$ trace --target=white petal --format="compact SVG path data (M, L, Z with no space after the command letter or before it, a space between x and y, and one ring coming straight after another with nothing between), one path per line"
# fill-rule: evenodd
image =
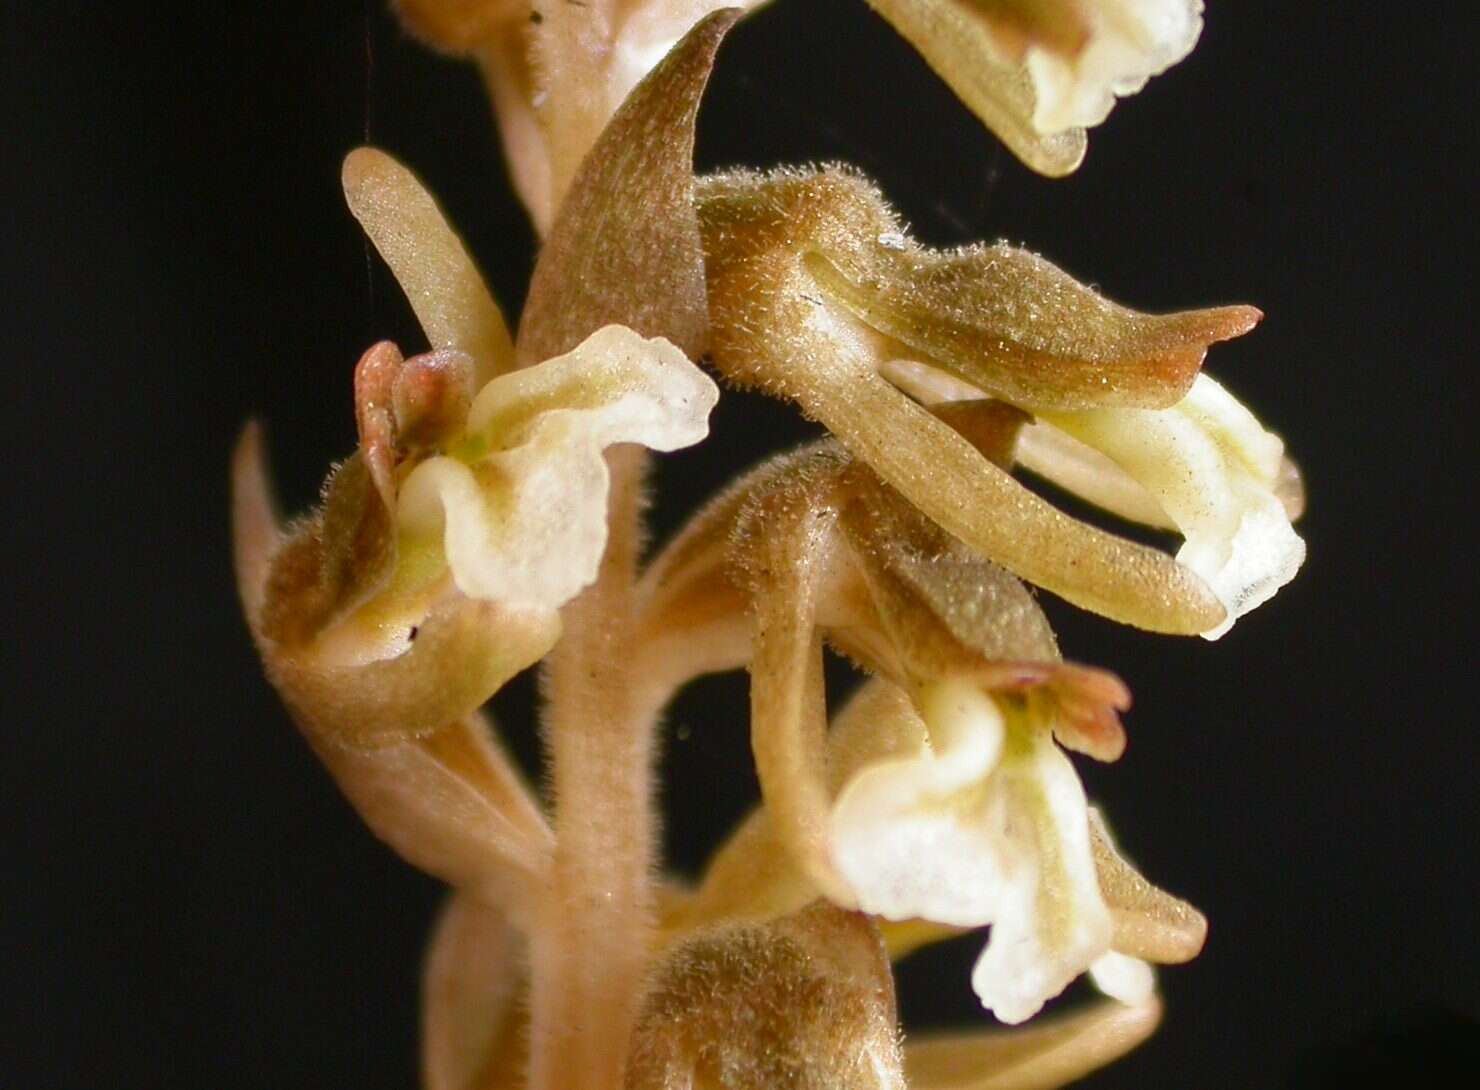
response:
M1138 1006L1150 1002L1155 994L1155 974L1149 962L1111 950L1099 958L1088 969L1096 986L1102 993L1127 1005Z
M1297 573L1306 552L1276 492L1283 449L1280 439L1264 429L1248 410L1206 375L1199 375L1185 400L1166 410L1096 410L1045 417L1051 424L1105 454L1146 488L1187 539L1177 559L1204 579L1227 608L1226 622L1203 635L1212 640L1227 631L1238 617L1268 600Z
M1117 97L1136 93L1151 78L1189 55L1202 30L1202 0L1103 0L1081 7L1092 23L1089 40L1079 55L1071 57L1038 47L1029 48L1025 62L1037 96L1032 124L1041 133L1052 133L1097 125L1107 117Z
M1000 891L1026 864L1003 856L1001 831L1007 820L1002 801L979 790L999 759L1004 739L1003 717L991 700L970 684L944 683L928 689L924 702L932 744L912 757L877 762L865 768L844 787L833 808L832 858L835 868L853 890L861 910L895 920L919 917L960 926L979 926L993 920Z
M1113 921L1100 893L1089 841L1087 803L1074 767L1044 729L1028 732L1014 732L1014 743L990 785L995 792L1009 798L1012 818L1007 835L1018 856L1033 861L1030 873L1004 888L989 944L973 970L972 985L983 1005L1006 1023L1024 1022L1109 950Z
M513 365L513 346L503 316L462 242L442 214L433 197L410 170L380 150L363 146L348 155L343 164L342 180L347 204L394 274L434 348L454 347L472 356L480 381L507 370Z
M496 378L479 393L468 415L468 438L460 449L418 465L402 484L397 504L401 532L415 539L441 535L454 579L463 594L517 606L559 607L593 580L606 542L608 474L602 450L609 445L633 441L664 452L699 442L707 433L707 415L719 396L716 386L665 339L646 340L625 327L609 326L595 333L569 354Z
M993 926L992 934L971 978L980 1000L1006 1022L1026 1020L1108 950L1113 924L1100 892L1089 840L1087 803L1074 768L1043 725L1020 721L1009 728L997 704L972 684L945 681L925 688L918 699L930 740L911 756L878 761L864 767L844 786L833 809L831 850L835 869L851 888L861 910L891 919L921 918L955 926Z

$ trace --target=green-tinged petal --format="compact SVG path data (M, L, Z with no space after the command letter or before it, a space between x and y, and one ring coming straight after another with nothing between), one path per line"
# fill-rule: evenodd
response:
M833 808L831 845L835 870L852 889L861 909L895 920L924 919L956 926L993 926L991 938L971 977L981 1003L1006 1022L1023 1022L1110 949L1111 921L1096 882L1083 791L1072 767L1053 742L1049 731L1022 719L1020 711L1005 716L995 701L968 682L947 682L925 687L918 699L925 732L914 754L867 764L841 791Z
M1086 38L1076 49L1063 49L1041 39L1028 45L1023 64L1033 83L1035 99L1033 126L1039 132L1052 133L1101 124L1118 98L1138 92L1149 79L1182 60L1192 51L1202 30L1203 0L1099 0L1087 4L1066 0L1050 0L1045 6L1074 6L1086 15Z
M351 152L343 163L342 180L348 206L398 280L433 348L457 348L475 360L477 385L511 368L513 360L512 342L499 307L488 291L476 265L430 195L410 170L379 149L364 147Z
M1098 450L1047 424L1037 423L1023 430L1016 452L1019 462L1023 467L1098 506L1128 520L1162 529L1175 529L1175 525L1146 487Z
M1236 619L1269 599L1296 574L1305 556L1304 542L1293 530L1282 488L1287 489L1283 443L1216 382L1200 375L1185 399L1165 411L1107 409L1045 415L1047 422L1106 455L1144 487L1186 538L1177 561L1203 578L1225 606L1226 619L1202 633L1212 640L1227 631Z
M1103 122L1118 96L1129 95L1189 53L1201 32L1202 0L944 0L868 0L909 41L964 102L1028 166L1051 177L1070 173L1081 163L1087 146L1085 128Z
M951 87L964 104L1029 167L1052 178L1068 174L1081 165L1088 143L1082 127L1044 134L1032 124L1037 98L1031 75L1002 58L1000 43L993 37L993 25L960 0L868 0Z
M992 920L991 901L1016 876L1031 879L1030 865L1018 860L1006 840L980 830L1006 824L1005 798L983 799L976 789L997 768L1006 738L1005 722L992 700L972 685L934 686L929 742L910 756L872 763L857 773L840 793L832 810L831 856L840 875L855 891L860 909L893 920L920 918L958 926L979 926Z
M448 455L429 459L414 468L401 486L397 513L402 537L425 548L441 542L457 586L466 595L519 607L557 609L594 579L606 542L609 471L601 452L614 443L641 443L656 450L672 450L700 441L707 433L707 415L719 396L715 385L666 340L647 340L620 326L597 330L571 353L496 379L481 391L469 412L466 437Z

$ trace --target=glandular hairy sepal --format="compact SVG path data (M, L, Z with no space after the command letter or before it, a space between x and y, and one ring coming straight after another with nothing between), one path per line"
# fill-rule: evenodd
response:
M698 194L709 290L711 360L731 380L795 402L933 521L1017 575L1107 617L1155 631L1193 635L1222 625L1229 611L1197 573L1163 554L1073 520L1021 485L970 442L884 378L909 359L947 375L952 382L1037 414L1054 405L1166 404L1192 383L1208 344L1246 330L1259 316L1252 308L1220 308L1158 318L1118 308L1031 254L998 246L937 253L913 244L871 184L845 169L736 173L705 179Z
M707 336L704 261L694 203L693 151L697 110L720 44L740 13L731 9L716 11L697 23L632 91L581 161L535 268L517 342L519 360L526 364L568 351L598 327L613 323L627 326L647 336L667 338L694 359L703 353ZM583 7L559 13L565 22L586 18Z
M763 924L728 924L695 934L670 947L656 966L634 1035L625 1085L628 1090L667 1090L681 1085L716 1090L771 1090L781 1086L804 1090L904 1090L893 986L887 955L875 925L868 918L820 902L793 915Z

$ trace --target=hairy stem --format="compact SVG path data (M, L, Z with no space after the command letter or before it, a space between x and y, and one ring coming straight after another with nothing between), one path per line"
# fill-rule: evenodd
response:
M545 731L555 805L556 854L544 917L532 940L531 1087L535 1090L612 1090L621 1084L654 925L650 875L657 828L652 785L652 716L636 701L631 675L635 565L639 547L645 453L625 446L607 455L612 477L609 512L610 538L597 581L562 611L565 634L549 659L544 678L546 700Z

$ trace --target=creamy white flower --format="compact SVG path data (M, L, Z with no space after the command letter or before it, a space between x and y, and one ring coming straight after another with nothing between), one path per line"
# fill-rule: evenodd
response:
M908 755L868 763L843 788L832 810L832 863L862 910L894 920L918 918L956 926L992 926L991 938L971 977L978 998L1004 1022L1017 1023L1030 1017L1091 965L1110 964L1113 989L1139 995L1144 989L1123 972L1115 976L1119 963L1101 963L1110 950L1114 925L1100 889L1090 841L1086 798L1074 768L1053 741L1049 723L1035 721L1030 712L999 702L968 681L943 681L925 688L918 699L926 730Z
M443 454L419 463L407 476L398 494L397 520L409 554L417 553L416 543L440 539L455 583L466 596L514 606L559 607L594 580L606 542L609 475L602 451L615 443L640 443L654 450L670 451L696 443L707 435L707 416L719 397L715 384L670 343L662 338L646 339L624 326L609 326L595 332L570 353L490 380L472 403L464 435Z
M1227 609L1226 621L1202 635L1213 640L1227 631L1238 617L1266 601L1295 576L1305 556L1305 544L1291 527L1291 515L1279 493L1284 479L1284 446L1279 437L1265 430L1254 415L1211 378L1200 374L1185 398L1168 410L1107 409L1043 415L1042 420L1105 456L1139 484L1186 540L1176 559L1204 579ZM1113 476L1077 473L1070 459L1032 459L1032 440L1025 444L1025 463L1072 488L1087 478L1107 483L1091 497L1109 508L1132 518L1145 518L1146 504Z

